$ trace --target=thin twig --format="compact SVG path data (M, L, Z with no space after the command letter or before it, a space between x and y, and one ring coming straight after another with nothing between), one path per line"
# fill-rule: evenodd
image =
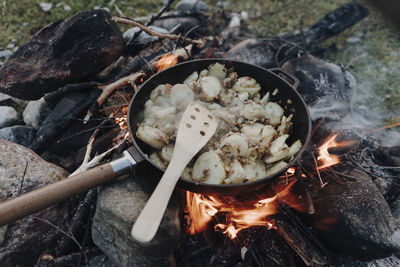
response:
M110 118L114 116L114 113L111 113L109 117L101 122L95 130L89 140L84 158L82 164L85 164L89 162L90 158L90 154L91 154L94 141L100 131L100 127L102 127Z
M164 7L160 9L156 15L152 16L151 16L150 20L146 23L146 26L149 26L153 24L154 22L155 21L165 12L169 10L171 6L174 1L175 0L168 0L168 2L163 6Z
M317 159L315 157L313 153L312 152L312 156L315 164L315 168L321 184L321 188L324 188L327 184L328 183L323 183L323 181L319 171L318 166Z
M23 186L25 177L27 170L27 169L29 162L26 162L25 168L23 174L21 182L18 196L20 196L22 193Z
M79 248L80 249L81 249L81 245L80 244L73 235L66 232L59 227L55 225L49 221L35 216L32 216L32 218L43 222L51 226L57 230L73 240Z
M106 129L107 128L113 128L118 126L116 125L111 125L109 126L97 126L84 130L83 130L79 132L69 136L57 141L57 143L60 143L75 137L78 136L87 132L89 132L98 128Z
M128 19L116 17L112 17L111 19L112 21L127 24L138 27L142 30L149 34L157 37L161 39L166 39L177 40L181 38L180 36L172 34L164 34L156 32L145 26L135 21ZM185 41L199 46L201 46L205 43L201 40L195 40L190 38L186 38Z
M154 22L155 21L160 18L160 17L165 11L169 10L171 5L174 1L175 0L168 0L168 2L160 9L156 15L152 15L149 19L145 19L148 20L145 26L149 26L153 24ZM132 40L134 40L141 34L143 30L140 30L136 32L132 38ZM139 20L134 19L137 21Z

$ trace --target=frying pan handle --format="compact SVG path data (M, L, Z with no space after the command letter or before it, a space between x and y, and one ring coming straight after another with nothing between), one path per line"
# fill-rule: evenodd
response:
M136 164L135 160L124 152L124 156L121 158L101 165L46 186L40 188L4 202L0 204L0 227L7 224L55 204L74 196L81 194L99 185L114 181L121 175L129 173Z
M297 90L298 86L299 86L300 82L298 78L292 75L280 68L269 68L271 69L267 69L272 72L286 81L293 89Z

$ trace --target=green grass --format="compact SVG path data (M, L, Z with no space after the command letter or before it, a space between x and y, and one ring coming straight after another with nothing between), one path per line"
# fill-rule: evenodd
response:
M68 0L64 1L50 0L4 0L0 2L0 49L5 47L15 39L18 46L25 42L29 37L44 26L57 20L67 18L80 11L94 8L96 6L108 8L113 15L119 15L118 9L122 11L123 15L133 17L146 15L150 12L157 11L162 5L162 0L149 0L127 1L93 0ZM48 2L53 3L52 9L48 12L43 11L39 5L40 2ZM67 11L63 8L66 4L72 9ZM25 27L24 23L29 23Z

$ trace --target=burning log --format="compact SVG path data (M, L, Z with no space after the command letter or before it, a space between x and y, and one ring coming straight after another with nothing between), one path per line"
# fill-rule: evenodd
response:
M333 256L305 225L303 224L297 216L289 211L286 211L274 216L276 223L276 230L278 233L296 253L300 256L304 263L308 266L326 266L334 263L335 259Z

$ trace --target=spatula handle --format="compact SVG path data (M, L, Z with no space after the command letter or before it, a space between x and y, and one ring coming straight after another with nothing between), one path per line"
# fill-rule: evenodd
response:
M121 175L129 172L134 163L127 157L131 156L124 156L124 157L108 163L96 167L89 170L48 185L7 201L0 204L0 226L8 224L23 217L60 202L76 195L82 194L90 189L102 184L110 182L114 180Z
M5 225L16 220L62 201L71 197L87 191L97 185L111 181L115 179L115 175L111 165L108 163L92 169L88 171L65 179L49 185L30 192L0 204L0 226Z
M131 232L132 237L137 241L141 243L146 243L152 240L155 235L156 234L176 184L188 161L184 160L185 161L174 160L174 156L157 186L135 223Z

